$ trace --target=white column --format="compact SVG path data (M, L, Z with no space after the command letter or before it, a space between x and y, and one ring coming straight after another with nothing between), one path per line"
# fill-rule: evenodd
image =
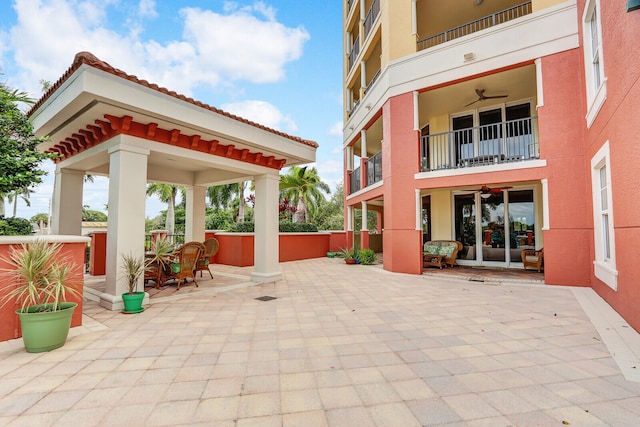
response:
M361 204L362 219L361 226L361 231L364 232L368 232L367 214L368 210L367 203L366 201L362 201Z
M361 158L366 158L368 157L367 152L367 137L366 130L361 130Z
M415 189L416 217L416 230L421 231L422 231L422 203L421 190L419 189Z
M83 187L84 171L67 169L62 169L57 167L55 172L53 197L52 204L52 220L51 229L53 234L62 235L75 235L80 236L82 233L82 213Z
M411 18L412 24L412 35L417 36L417 0L412 0L412 20Z
M353 217L354 219L353 212L353 208L352 206L348 206L347 209L347 231L353 231Z
M414 124L414 128L415 132L420 130L419 108L419 92L415 91L413 93L413 100Z
M206 195L206 187L194 187L190 186L186 188L186 202L185 225L185 242L194 241L203 242L205 238Z
M251 276L253 281L262 282L274 282L280 280L282 276L279 265L279 180L279 174L265 174L255 177L255 195L254 220L255 225L254 242L254 270Z
M107 233L106 282L105 292L100 295L100 305L111 310L119 310L123 308L121 294L128 290L128 285L123 273L122 254L129 254L144 258L145 220L146 186L147 180L147 161L149 150L123 144L129 137L120 135L120 143L109 150L109 217ZM143 290L142 276L137 286L138 291Z

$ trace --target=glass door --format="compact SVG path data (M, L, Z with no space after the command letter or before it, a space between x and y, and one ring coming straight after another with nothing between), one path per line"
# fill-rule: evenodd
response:
M463 249L458 255L457 259L470 260L477 260L476 241L476 204L475 199L476 193L470 194L454 195L455 220L454 224L456 240L463 244Z
M481 194L481 211L482 251L482 261L489 261L506 262L505 252L508 247L508 243L505 237L505 209L504 196L503 192L495 193Z

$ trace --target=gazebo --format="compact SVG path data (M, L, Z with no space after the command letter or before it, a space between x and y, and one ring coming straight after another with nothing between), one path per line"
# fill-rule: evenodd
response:
M49 136L49 140L41 145L42 150L57 153L51 227L54 234L81 235L83 182L86 174L109 177L106 277L105 291L100 297L100 305L113 310L122 309L121 293L125 292L126 285L121 273L121 254L144 255L146 189L147 181L185 186L186 190L186 214L185 241L204 241L206 187L250 180L255 181L255 263L251 278L258 282L272 282L281 279L278 257L278 226L279 172L283 167L315 161L317 143L287 134L244 119L123 72L100 60L88 52L77 53L70 68L28 112L37 136Z

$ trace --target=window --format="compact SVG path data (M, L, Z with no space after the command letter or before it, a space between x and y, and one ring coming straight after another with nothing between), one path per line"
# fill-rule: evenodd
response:
M609 152L609 144L607 141L591 161L592 173L592 189L594 221L594 239L595 253L594 270L595 276L613 289L617 291L617 276L615 252L615 246L612 199Z
M604 74L604 70L602 46L602 36L600 8L600 0L588 0L585 9L583 17L583 42L585 66L587 104L588 109L586 118L588 128L592 125L606 98L606 78Z

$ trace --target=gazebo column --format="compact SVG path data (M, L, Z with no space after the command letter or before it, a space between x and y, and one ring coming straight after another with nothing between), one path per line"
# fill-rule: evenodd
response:
M252 280L259 282L273 282L281 279L282 275L279 266L279 184L280 178L278 174L266 174L255 177L255 201L254 220L255 224L254 243L254 270L252 274Z
M52 205L52 233L58 235L75 235L80 236L82 233L82 208L84 171L60 168L58 165L55 172L55 178Z
M186 189L186 201L185 224L185 242L196 241L203 242L205 238L206 195L206 187L198 187L188 186Z
M121 310L123 306L121 294L128 290L127 281L123 274L122 254L144 257L145 221L145 214L148 150L124 144L130 137L119 135L120 143L109 150L110 161L109 180L109 197L108 201L109 215L107 234L106 283L105 291L100 297L100 305L111 310ZM138 291L143 290L143 277L141 277L137 287ZM148 302L148 294L144 297Z

